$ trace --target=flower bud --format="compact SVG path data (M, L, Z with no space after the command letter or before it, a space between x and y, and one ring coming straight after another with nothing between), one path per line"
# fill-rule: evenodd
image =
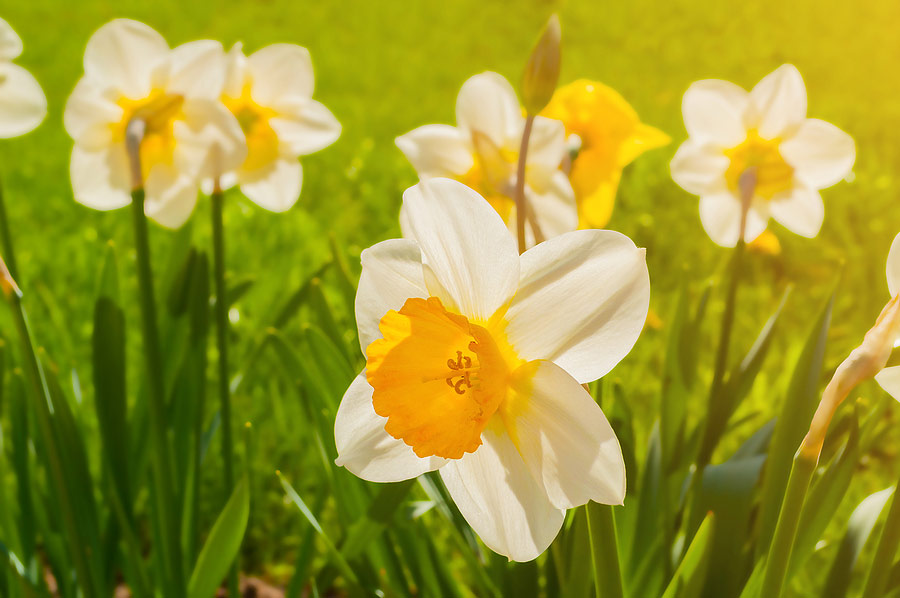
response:
M561 30L558 16L554 14L549 19L540 38L534 48L524 71L521 86L521 92L526 112L530 115L537 115L549 102L556 88L559 76L560 66L560 46Z
M21 296L21 292L1 256L0 259L0 288L7 299L14 295Z

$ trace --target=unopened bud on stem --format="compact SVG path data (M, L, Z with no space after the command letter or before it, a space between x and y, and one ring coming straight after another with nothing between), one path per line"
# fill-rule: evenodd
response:
M900 294L891 299L882 311L873 327L867 332L861 345L852 351L836 370L832 379L824 391L821 401L813 417L809 430L800 447L800 452L810 458L818 459L831 420L839 405L857 385L879 373L885 366L900 332Z
M559 18L555 13L549 19L540 38L536 44L527 63L522 79L521 90L524 107L529 115L536 115L548 104L556 88L560 72L561 52L560 48L561 32Z
M6 298L9 298L14 295L21 297L21 292L1 256L0 258L0 289L2 289L3 293Z

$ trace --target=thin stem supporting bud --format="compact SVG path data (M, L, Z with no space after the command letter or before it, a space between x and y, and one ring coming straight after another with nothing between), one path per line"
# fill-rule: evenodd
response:
M525 184L526 164L529 141L531 134L535 117L531 113L526 117L518 159L515 192L516 218L516 225L519 254L523 253L526 249L525 228L525 223L528 211L525 195Z

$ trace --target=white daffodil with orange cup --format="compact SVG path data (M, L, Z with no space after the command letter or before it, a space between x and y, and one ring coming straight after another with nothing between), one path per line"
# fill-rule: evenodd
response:
M686 191L700 196L700 216L704 229L716 244L733 247L741 237L742 207L740 181L743 174L752 168L754 182L743 233L744 240L750 242L765 230L770 216L794 233L807 237L816 237L823 221L825 208L818 190L834 185L849 174L855 161L855 146L852 138L840 129L822 120L807 118L807 97L803 78L793 65L783 65L760 81L749 93L735 84L720 80L704 80L693 83L684 95L682 108L689 139L680 146L671 163L672 178Z
M396 139L396 143L422 180L435 177L446 177L460 181L480 193L500 214L515 236L516 230L515 190L518 160L526 121L514 89L507 80L497 73L485 72L472 77L464 83L457 97L456 110L457 126L435 124L422 126ZM560 168L568 153L563 122L539 116L535 118L528 144L525 166L525 192L526 204L531 212L526 225L526 246L532 246L538 238L548 238L577 229L578 217L575 195L568 178ZM407 219L401 210L401 226L406 235Z
M600 408L582 385L606 375L632 348L647 316L650 287L644 252L619 232L586 229L557 236L519 255L516 242L497 213L480 195L457 181L435 177L406 190L402 201L411 238L384 241L364 251L355 308L361 348L367 359L366 370L355 379L342 399L334 428L339 463L363 479L379 482L401 481L437 469L464 517L490 549L520 562L535 559L553 541L568 509L591 501L621 505L625 495L625 469L619 442Z
M25 69L11 62L22 53L23 45L21 40L9 24L0 18L0 138L12 138L28 133L39 125L45 117L47 109L46 99L40 86L33 76Z
M326 107L313 99L314 79L311 59L307 49L294 44L281 43L267 46L246 57L240 44L236 44L227 54L227 76L221 100L236 118L246 138L248 156L238 167L222 174L219 185L224 189L239 185L242 193L258 205L271 211L282 212L292 207L299 197L302 184L302 169L298 158L325 148L337 140L341 132L340 124Z
M102 211L129 205L133 186L125 140L127 126L138 119L143 123L144 131L140 144L141 182L146 194L146 215L167 227L177 228L187 220L195 205L201 180L238 167L248 155L243 134L237 120L220 101L226 75L224 52L219 42L208 40L189 42L172 49L161 35L145 24L127 19L116 19L101 27L89 40L84 54L84 76L77 84L66 104L63 124L75 143L69 167L76 201Z

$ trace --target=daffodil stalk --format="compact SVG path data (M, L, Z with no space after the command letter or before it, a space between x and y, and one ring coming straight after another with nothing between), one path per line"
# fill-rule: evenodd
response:
M222 433L222 447L224 471L225 496L230 496L234 488L233 449L229 379L228 352L228 316L227 291L225 281L225 260L223 215L224 199L218 176L214 180L214 187L211 197L211 206L214 254L215 304L216 337L217 342L220 409ZM229 592L231 596L237 596L237 570L234 566L229 573Z
M705 468L709 464L717 442L714 429L708 425L715 418L711 416L724 408L721 398L728 358L736 306L736 297L741 277L746 246L745 237L747 217L757 185L757 171L752 166L743 172L739 179L739 188L741 196L741 215L738 241L733 251L729 268L729 279L725 307L723 312L717 353L713 377L708 398L707 416L704 420L700 449L697 458L695 473L692 479L692 506L688 523L689 538L693 537L694 532L702 521L702 506L697 499Z
M874 376L884 368L900 330L900 295L896 295L884 308L872 328L867 332L861 345L852 351L836 370L834 375L824 391L809 428L794 458L789 480L765 567L761 596L776 598L781 597L786 579L787 568L795 542L800 516L813 474L816 469L829 425L840 404L859 383ZM880 583L877 579L873 581L870 576L870 583ZM880 595L876 593L865 596Z
M527 212L525 193L525 169L528 147L528 143L531 133L534 121L534 115L529 113L526 118L518 160L517 169L515 193L515 201L517 218L516 223L517 238L519 251L520 254L524 252L526 248L525 223Z
M79 528L76 509L72 502L73 494L69 488L57 439L58 435L53 427L51 411L51 397L42 366L36 354L24 308L21 302L22 292L0 257L0 285L4 298L10 306L16 329L21 343L25 374L32 390L39 428L49 464L49 471L54 490L59 499L66 539L69 544L69 551L73 559L79 583L85 596L103 595L98 590L102 581L95 560L88 559L88 545Z
M176 592L182 592L185 586L176 512L172 501L174 497L172 465L167 434L165 400L163 384L164 377L160 351L154 287L150 256L147 221L144 204L145 195L143 185L140 149L146 128L146 121L136 117L127 125L125 142L129 159L132 187L132 211L137 260L145 362L148 391L150 426L154 446L152 463L156 486L154 493L161 530L161 545L158 551L170 583Z
M624 592L618 549L617 535L612 505L599 504L592 501L586 504L587 517L594 576L595 598L623 598Z

